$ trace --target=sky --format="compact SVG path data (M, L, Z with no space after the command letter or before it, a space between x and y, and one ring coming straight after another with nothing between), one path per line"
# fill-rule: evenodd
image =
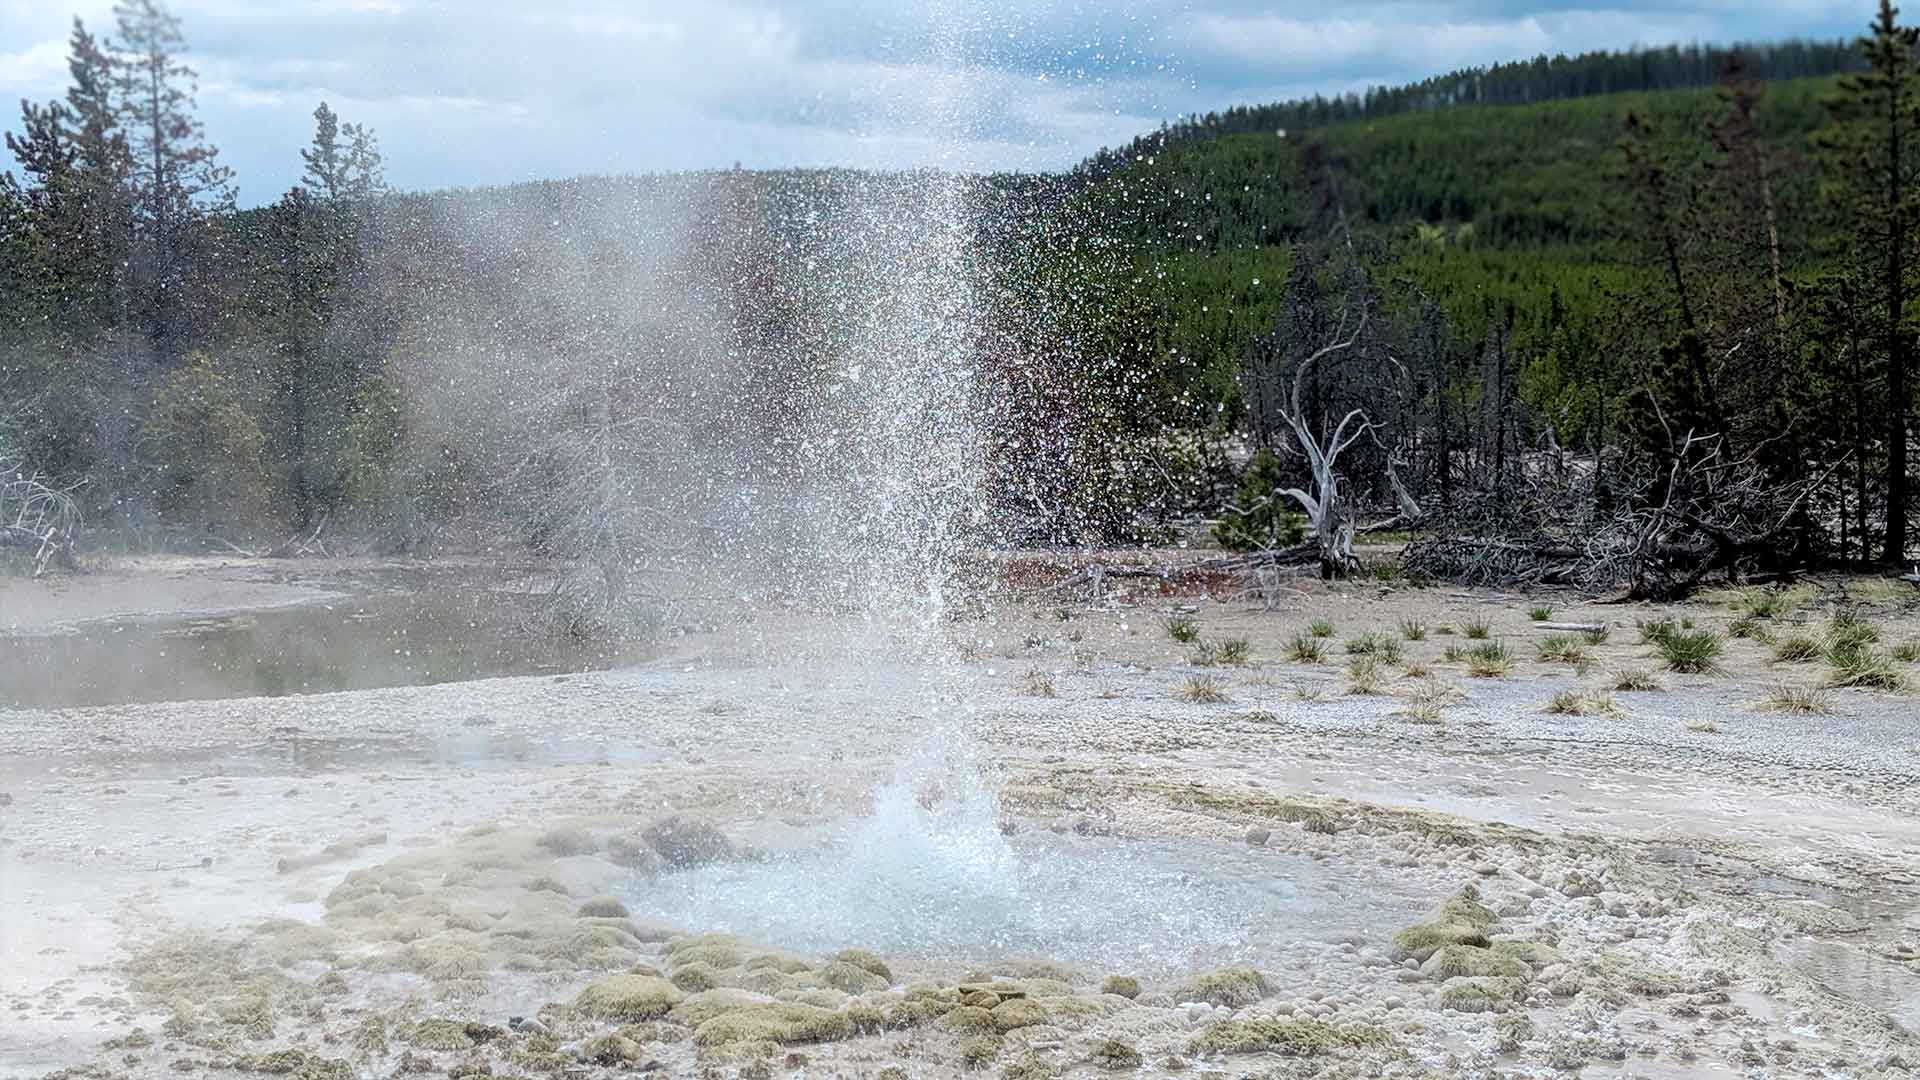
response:
M1189 112L1402 83L1451 69L1551 53L1657 44L1855 37L1871 16L1871 0L1397 0L1379 3L1282 0L1010 0L1004 3L885 0L173 0L199 81L198 110L222 160L236 170L242 206L269 202L297 181L315 107L323 99L345 120L369 124L381 139L390 183L408 189L495 184L538 178L744 166L937 166L974 170L1058 168ZM0 0L0 102L64 93L66 40L74 15L111 40L114 0ZM19 113L9 105L0 126L17 130Z

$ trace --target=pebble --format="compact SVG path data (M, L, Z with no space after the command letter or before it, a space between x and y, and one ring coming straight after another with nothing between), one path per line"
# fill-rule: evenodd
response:
M1253 846L1265 846L1270 839L1271 831L1266 828L1256 827L1249 830L1245 836L1246 842Z

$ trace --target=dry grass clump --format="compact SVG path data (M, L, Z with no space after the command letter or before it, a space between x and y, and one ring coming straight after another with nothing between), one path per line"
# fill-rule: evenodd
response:
M1179 644L1191 644L1199 639L1199 624L1192 615L1176 615L1165 620L1165 627L1170 638Z
M1611 626L1604 624L1581 632L1587 644L1596 647L1605 644L1609 639L1611 632Z
M1510 673L1513 662L1512 652L1503 641L1483 641L1467 651L1465 657L1469 674L1479 678L1503 678Z
M1331 638L1335 632L1335 627L1331 620L1324 617L1316 617L1309 622L1308 631L1314 636L1320 638Z
M1589 658L1583 644L1572 635L1563 633L1553 633L1540 640L1538 647L1539 659L1543 662L1561 662L1577 664Z
M1200 642L1195 649L1194 664L1201 666L1241 666L1248 662L1250 654L1250 642L1246 639L1241 638L1215 642Z
M1295 699L1309 702L1323 700L1326 688L1319 681L1307 681L1295 684L1292 688L1292 694Z
M1295 634L1287 647L1286 658L1291 661L1303 663L1320 663L1325 659L1326 643L1323 637L1307 632Z
M1890 654L1894 660L1905 663L1911 663L1920 662L1920 639L1908 639L1893 647Z
M1438 679L1423 678L1403 692L1408 702L1399 712L1416 723L1429 724L1438 724L1442 722L1444 709L1465 699L1465 694L1458 686Z
M1057 696L1057 690L1052 675L1036 668L1025 673L1016 686L1021 695L1044 698L1053 698Z
M1774 620L1787 617L1800 607L1809 596L1803 588L1763 588L1746 589L1736 596L1732 606L1746 615L1758 619Z
M1833 711L1831 697L1823 688L1782 683L1777 683L1768 687L1766 694L1754 707L1763 711L1811 714L1825 714Z
M1346 641L1345 648L1348 654L1362 656L1370 656L1389 664L1397 663L1401 660L1403 652L1401 640L1393 635L1370 631Z
M1727 635L1737 639L1752 640L1763 643L1770 643L1774 637L1768 626L1757 617L1750 615L1743 615L1730 622Z
M1774 646L1773 659L1777 662L1809 662L1820 658L1826 650L1818 640L1806 635L1794 635L1779 640Z
M1830 618L1828 636L1831 642L1853 644L1877 642L1880 637L1878 627L1865 619L1853 608L1840 608Z
M1175 687L1174 694L1176 698L1193 704L1217 704L1226 702L1228 698L1226 686L1221 680L1208 676L1194 676L1184 680Z
M1347 693L1351 695L1378 695L1384 693L1391 678L1385 662L1379 656L1362 654L1351 660L1347 668Z
M1528 614L1530 619L1535 622L1545 622L1551 620L1555 610L1550 606L1542 605L1536 605L1529 608Z
M1423 622L1410 618L1403 618L1398 624L1401 635L1408 641L1424 641L1427 636L1427 627Z
M1665 686L1654 673L1645 669L1623 669L1615 674L1613 689L1617 692L1655 691L1664 690Z
M1568 688L1557 692L1543 708L1544 712L1557 715L1580 716L1615 716L1622 712L1608 691L1601 689Z
M1474 616L1462 621L1462 632L1465 637L1471 640L1488 640L1491 635L1491 625L1489 620L1478 616Z

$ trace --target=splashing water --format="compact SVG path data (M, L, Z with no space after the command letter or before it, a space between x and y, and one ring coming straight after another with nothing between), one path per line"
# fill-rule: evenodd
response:
M1352 906L1339 896L1351 886L1319 880L1306 859L1200 842L1147 842L1029 830L1003 835L992 792L973 772L951 771L938 789L924 779L897 781L878 790L872 815L844 821L807 841L752 860L722 863L652 881L635 890L634 905L674 924L726 932L796 951L823 955L845 947L870 947L890 956L966 964L1039 957L1086 969L1169 975L1256 958L1274 961L1283 939L1298 933L1310 907L1337 923Z

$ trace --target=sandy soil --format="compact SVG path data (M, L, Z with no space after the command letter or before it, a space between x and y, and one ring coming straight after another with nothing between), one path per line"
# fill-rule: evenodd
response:
M1372 586L1327 592L1308 584L1273 608L1160 594L1027 600L953 626L955 663L935 665L818 644L844 628L780 617L679 640L671 657L619 672L299 697L0 714L0 1075L564 1075L650 1070L664 1075L885 1077L1166 1075L1277 1076L1912 1076L1920 1058L1920 709L1909 694L1835 690L1824 715L1755 709L1770 682L1817 683L1822 664L1774 664L1765 642L1731 639L1718 675L1659 674L1662 689L1613 693L1611 710L1581 717L1541 711L1561 689L1604 690L1623 669L1660 667L1632 624L1666 614L1723 629L1736 614L1721 602L1664 612L1553 601L1555 619L1616 624L1583 666L1538 660L1530 600ZM1084 845L1172 844L1245 881L1315 879L1313 906L1245 931L1257 971L1155 973L1034 956L990 965L911 954L795 955L777 941L700 938L717 926L665 924L646 908L689 875L744 865L863 814L903 775L930 816L958 799L955 776L904 765L957 731L965 764L992 777L1006 830ZM200 610L255 588L273 604L308 586L231 566L207 586L130 569L124 592ZM1368 631L1397 634L1403 619L1424 624L1374 694L1352 694L1344 642ZM1445 653L1477 619L1515 652L1506 678L1476 678ZM1165 623L1186 612L1205 643L1247 640L1247 663L1201 666ZM1865 610L1887 644L1920 635L1920 618L1890 591ZM1323 663L1287 662L1288 643L1316 616L1335 623ZM1822 594L1765 628L1770 637L1821 631L1834 597ZM1459 699L1415 711L1418 688L1452 685ZM101 607L34 608L57 622ZM1197 679L1225 700L1190 701Z

